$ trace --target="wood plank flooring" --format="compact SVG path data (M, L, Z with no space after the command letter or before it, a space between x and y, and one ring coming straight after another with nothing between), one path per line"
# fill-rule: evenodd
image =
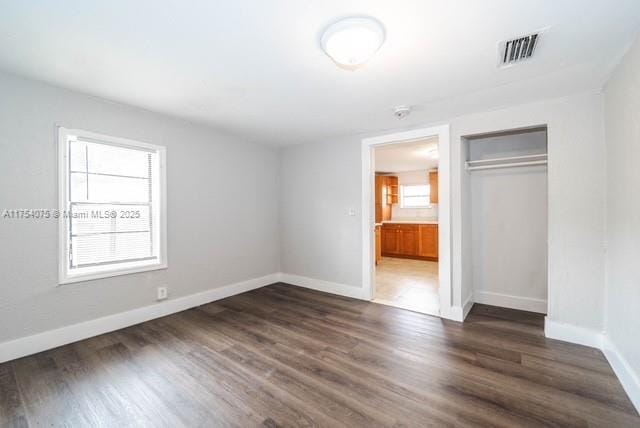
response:
M476 305L464 325L392 307L325 294L282 284L276 284L242 295L0 365L0 427L75 426L129 427L238 426L421 427L425 426L578 427L639 427L640 419L602 354L597 350L543 338L541 315Z

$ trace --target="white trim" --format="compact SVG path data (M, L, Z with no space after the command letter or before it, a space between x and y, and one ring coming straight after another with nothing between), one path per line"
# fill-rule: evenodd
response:
M362 260L362 287L365 298L371 300L375 297L374 279L375 244L375 208L375 180L371 178L373 173L371 165L375 165L375 153L367 143L366 145L363 139L361 148L362 168L361 204L362 216L362 251L363 255Z
M167 234L166 147L124 138L111 136L78 129L58 127L58 169L57 173L58 181L58 206L59 212L58 227L59 231L58 242L58 285L66 284L153 270L164 269L168 267L167 249ZM68 222L64 215L68 205L68 175L67 170L68 138L71 134L82 139L97 140L102 143L117 146L139 148L158 153L160 204L158 211L160 219L158 242L159 241L158 263L128 267L115 267L86 274L82 273L70 274L67 269L67 263L69 259L68 244Z
M67 164L67 131L64 127L59 127L57 144L58 150L58 167L57 171L58 189L58 209L66 209L68 183ZM66 277L66 269L64 261L68 260L67 223L63 216L61 214L58 223L58 257L57 261L58 267L58 283L60 284Z
M528 155L520 156L502 157L490 159L483 159L471 161L466 161L466 165L470 167L475 166L481 165L489 163L503 163L506 161L512 161L514 160L519 161L542 160L547 160L548 156L546 153L544 154Z
M548 316L545 319L545 336L549 338L601 349L604 342L604 336L603 332L573 325L550 320Z
M640 373L637 373L619 349L605 333L595 330L557 322L550 320L546 316L545 321L545 336L549 338L555 339L599 349L602 351L635 408L640 413Z
M275 273L269 275L244 281L186 296L167 300L143 307L71 325L2 343L0 343L0 363L22 357L95 336L189 309L198 306L278 282L279 274Z
M58 285L70 284L80 282L84 282L104 278L112 277L129 274L156 270L167 269L168 267L167 263L156 263L148 265L143 265L130 268L121 268L109 270L102 272L98 272L90 274L68 275L63 278L59 278Z
M472 292L465 301L463 305L463 321L467 317L475 302L474 295Z
M609 337L605 336L604 338L602 350L610 364L614 372L620 381L626 393L638 412L640 412L640 374L636 373L632 367L620 351L610 339Z
M472 293L465 301L462 306L451 306L448 311L449 312L443 313L441 310L441 317L451 320L460 322L464 322L474 304L473 295Z
M280 281L281 282L302 287L324 292L337 295L364 300L369 300L362 287L354 286L317 279L296 275L284 273L281 273L279 277Z
M547 165L548 162L545 159L540 161L521 162L513 163L497 164L493 165L477 166L467 166L466 169L468 171L485 170L496 169L509 168L529 166L543 165Z
M395 133L363 139L361 147L362 171L362 265L363 298L370 300L374 298L374 269L375 249L371 242L374 242L375 202L373 197L375 190L375 182L373 178L374 153L373 146L400 143L418 140L438 135L439 165L439 183L438 188L439 204L439 272L440 313L442 318L462 321L462 307L459 314L452 310L453 298L451 286L452 269L451 262L451 219L450 196L450 143L449 124Z
M543 299L532 298L484 291L474 290L473 296L476 303L484 304L515 309L546 314L547 312L547 300Z
M77 135L80 137L99 141L102 143L116 145L124 147L131 147L131 146L145 149L151 151L156 151L165 150L164 146L157 145L130 139L103 134L93 132L79 129L74 129L59 127L60 130L64 130L68 134Z
M448 310L447 312L440 311L440 316L441 318L445 318L449 320L460 322L464 322L464 312L462 307L460 306L451 306Z

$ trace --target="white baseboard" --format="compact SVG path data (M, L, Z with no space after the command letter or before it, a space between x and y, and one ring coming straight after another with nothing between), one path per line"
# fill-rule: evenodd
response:
M280 281L286 283L302 287L337 295L364 300L369 300L363 295L365 294L363 288L344 284L321 280L302 276L285 273L280 273Z
M151 305L56 329L2 343L0 343L0 363L29 355L95 336L113 331L178 312L268 285L279 281L280 276L277 272L269 275L240 282L190 295L163 301Z
M603 344L604 336L603 332L576 326L571 324L562 323L551 320L547 317L545 317L545 336L549 338L601 349Z
M634 370L628 361L611 340L606 335L604 338L602 350L613 369L628 396L638 412L640 412L640 374L634 371Z
M459 322L464 322L464 321L472 307L474 303L473 298L473 292L465 301L462 306L452 306L448 308L441 308L440 313L441 318Z
M280 273L280 281L286 283L302 287L337 295L354 298L362 300L370 301L364 290L360 287L352 286L344 284L315 279L308 277L284 273ZM456 307L440 308L440 317L455 321L462 322L471 307L470 305L464 315L461 307Z
M547 314L547 301L543 299L530 298L491 292L475 290L473 296L476 303L484 304L534 312Z
M472 292L465 301L462 307L462 311L463 321L467 317L475 302L474 298L474 294Z
M579 327L574 325L556 322L545 318L545 337L600 349L604 354L635 408L640 412L640 374L636 373L625 357L605 333L596 330Z
M359 287L302 276L285 273L280 273L280 281L286 283L302 287L337 295L369 301L371 300L366 294L363 288ZM440 308L440 317L446 319L462 322L473 304L472 301L467 308L465 305L465 313L462 307L454 307Z
M440 308L440 317L446 319L459 322L464 322L464 315L462 306L452 306L447 309Z

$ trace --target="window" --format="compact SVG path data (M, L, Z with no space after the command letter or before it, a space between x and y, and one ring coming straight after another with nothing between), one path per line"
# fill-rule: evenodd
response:
M427 208L430 204L430 185L401 185L401 208Z
M59 128L60 259L59 284L67 283L162 268L166 268L165 167L165 148L158 146L77 130Z

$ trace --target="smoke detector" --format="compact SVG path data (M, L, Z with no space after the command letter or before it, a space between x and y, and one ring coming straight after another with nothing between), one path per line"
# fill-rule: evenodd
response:
M402 119L408 116L411 112L411 108L408 106L403 105L401 106L396 106L394 109L394 114L398 119Z

